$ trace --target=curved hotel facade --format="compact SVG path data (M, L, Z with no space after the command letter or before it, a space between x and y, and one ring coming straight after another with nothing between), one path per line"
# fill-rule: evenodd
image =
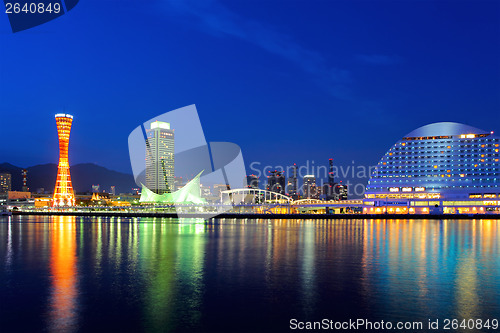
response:
M409 133L390 148L377 165L366 188L364 213L371 213L459 213L463 214L484 213L500 213L499 203L500 199L500 138L489 132L459 123L443 122L423 126Z

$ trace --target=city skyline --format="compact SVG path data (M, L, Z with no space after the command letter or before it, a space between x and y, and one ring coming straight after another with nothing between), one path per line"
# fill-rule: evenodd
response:
M333 2L297 2L282 6L274 2L260 4L258 11L248 2L233 3L213 1L202 7L197 2L142 3L142 11L135 2L125 2L117 9L113 3L83 2L66 15L39 27L15 34L2 34L2 41L6 47L0 56L3 64L1 77L2 111L9 122L26 126L26 136L18 137L15 126L5 128L1 137L4 142L15 137L24 150L8 145L2 150L4 161L24 166L56 162L57 157L52 148L58 142L45 115L66 111L79 115L79 123L73 130L73 149L79 153L70 159L70 164L92 162L120 172L130 173L125 139L138 120L133 115L153 116L163 111L194 103L204 108L200 114L208 139L235 141L244 151L247 164L256 161L269 165L304 165L306 160L319 162L333 155L337 165L349 165L353 159L360 165L375 165L379 157L400 137L419 126L440 121L453 121L488 130L498 130L500 99L500 46L490 42L499 39L499 4L495 2L478 2L444 3L413 1L397 3ZM1 17L0 31L11 31L6 17ZM28 63L45 63L42 67L24 69ZM113 135L101 140L103 134L113 130ZM81 24L92 17L93 25ZM120 13L114 16L103 14L112 11ZM36 150L29 144L37 140ZM309 126L296 126L303 121ZM279 11L283 15L267 15ZM90 130L98 135L87 135Z
M6 2L0 18L0 111L2 115L0 170L0 263L1 332L271 332L345 330L408 332L497 331L500 323L500 1L486 0L264 0L119 0L37 0Z
M264 174L267 178L267 184L262 183L262 189L286 195L296 200L297 194L304 198L308 198L332 200L344 200L348 198L365 198L365 177L368 184L366 190L370 191L370 183L377 183L373 179L377 177L377 173L387 162L380 161L377 166L371 167L364 171L364 175L360 180L359 173L351 177L355 179L355 184L349 182L353 179L349 179L343 184L334 182L340 174L346 177L342 167L335 166L332 157L328 161L329 169L324 166L317 165L315 173L313 167L311 175L308 165L304 174L300 174L303 166L297 167L296 163L285 168L282 167L269 171L269 175ZM158 194L168 193L172 192L168 184L172 184L173 188L177 190L174 180L174 131L169 123L156 120L150 123L144 133L146 139L145 144L146 153L145 176L147 188ZM479 141L490 142L481 138L494 135L494 131L489 132L472 127L468 125L450 122L440 122L426 125L414 130L406 135L402 140L411 140L424 141L437 139L435 149L442 148L452 149L450 133L462 140L479 139ZM74 202L74 193L69 172L68 155L69 137L73 116L68 114L55 114L59 141L59 161L57 177L54 193L54 205L66 206L65 202ZM431 171L443 171L445 167L451 168L446 175L440 175L444 177L459 176L449 172L457 167L451 165L435 165ZM257 188L251 184L255 181L259 184L259 176L252 174L245 177L247 183L241 185L244 187ZM393 149L397 150L402 149L407 151L406 143L400 141L397 145L402 145L402 148L392 148L386 154L386 158L393 159ZM497 176L492 169L485 169L481 165L479 175L493 176ZM23 182L22 192L29 192L26 181L27 170L22 168ZM491 162L498 163L498 144L489 148L494 150L494 156ZM483 155L477 162L487 162L491 154ZM297 170L299 170L299 178L302 178L302 185L298 187L297 176ZM470 159L469 168L479 166ZM436 159L433 164L440 164L442 160ZM467 147L469 154L473 151L467 145L460 148ZM379 188L392 190L387 185ZM364 188L358 193L357 189L360 185ZM351 190L352 185L355 185L354 194ZM375 194L371 194L366 198L373 198ZM321 175L320 170L324 170L324 176ZM458 152L458 145L453 149ZM456 151L453 158L458 158ZM485 144L477 146L484 148ZM403 164L418 162L403 162ZM450 145L439 146L445 143ZM409 169L405 172L414 172ZM372 177L372 182L367 180ZM397 168L407 167L403 165ZM462 173L460 177L466 177ZM446 177L444 181L450 181ZM409 158L404 156L398 158ZM457 164L458 159L453 163ZM395 182L402 182L402 179ZM408 180L414 182L418 180ZM497 182L496 178L492 181ZM411 152L420 152L421 150ZM411 187L402 189L411 189ZM413 143L409 142L409 146ZM413 168L417 166L409 166Z

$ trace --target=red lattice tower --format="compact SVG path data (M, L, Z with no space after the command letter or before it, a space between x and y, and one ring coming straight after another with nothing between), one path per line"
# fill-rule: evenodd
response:
M73 117L72 115L66 114L56 114L55 117L57 126L59 142L59 159L58 170L52 205L55 207L66 206L75 206L75 198L71 180L69 163L68 160L68 153L69 139Z

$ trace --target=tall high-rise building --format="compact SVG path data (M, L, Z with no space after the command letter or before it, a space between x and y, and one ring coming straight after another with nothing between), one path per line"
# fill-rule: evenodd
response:
M249 188L258 189L259 187L259 177L253 174L251 175L246 176L246 187Z
M335 185L335 191L334 191L337 197L336 196L336 200L347 200L348 198L348 186L342 184L342 181L340 181L340 183Z
M68 114L56 114L55 116L58 133L59 143L59 159L58 170L53 198L53 206L75 206L75 199L70 174L70 170L68 156L69 139L73 118L73 116Z
M29 190L29 188L27 186L27 171L28 170L24 169L22 171L23 180L23 184L22 191L24 192L28 192Z
M10 190L11 192L11 174L9 173L0 173L0 193L8 193Z
M174 177L174 186L170 188L172 192L176 191L180 189L185 185L185 179L184 179L181 177Z
M267 183L266 190L282 194L285 194L285 185L286 181L285 176L283 171L279 171L276 170L268 172L271 174L268 178Z
M303 179L303 190L304 196L305 198L309 198L318 199L320 194L320 191L316 184L316 179L314 175L305 175Z
M230 189L228 185L226 184L214 184L213 186L213 190L212 194L215 196L216 196L220 197L222 192Z
M286 193L295 200L298 199L298 184L297 171L297 167L295 163L294 163L292 167L292 174L288 179L286 190Z
M337 184L335 183L335 179L333 163L333 159L331 157L329 160L329 166L328 181L327 183L323 185L323 192L325 195L325 200L338 200L338 197L335 192Z
M170 123L156 121L151 123L150 129L146 130L147 139L146 144L146 186L152 191L158 194L168 193L174 191L174 130L170 128Z

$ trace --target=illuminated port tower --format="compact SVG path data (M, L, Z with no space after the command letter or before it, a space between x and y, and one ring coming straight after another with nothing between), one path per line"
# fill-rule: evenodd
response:
M73 117L72 115L66 114L56 114L55 116L58 133L59 143L59 159L58 170L53 198L53 207L68 206L75 206L75 198L71 180L68 158L68 153L69 139Z

